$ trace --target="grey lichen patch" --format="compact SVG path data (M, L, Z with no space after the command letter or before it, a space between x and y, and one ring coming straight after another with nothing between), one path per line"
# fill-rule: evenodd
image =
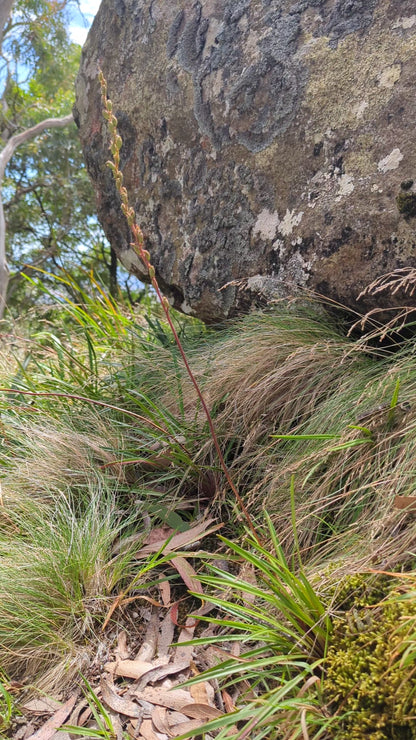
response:
M386 173L393 170L396 170L399 166L404 157L403 153L401 151L398 147L396 147L379 161L377 166L379 171L383 173Z
M208 134L217 148L237 141L252 152L260 151L268 146L276 136L285 131L293 120L301 98L301 91L306 81L305 70L295 56L300 28L300 13L285 13L273 6L260 19L258 6L250 9L250 2L227 0L221 4L221 12L215 21L218 32L208 49L205 45L211 21L204 17L203 5L197 0L191 12L178 14L170 30L167 49L170 57L175 56L179 64L192 75L194 90L194 114L201 132Z
M338 41L348 35L368 28L371 24L374 10L377 4L377 0L337 0L329 16L325 30L331 39L330 43L331 47L336 47Z

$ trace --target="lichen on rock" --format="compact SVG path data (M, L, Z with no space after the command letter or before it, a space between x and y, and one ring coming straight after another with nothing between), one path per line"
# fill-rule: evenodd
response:
M146 236L159 281L175 305L211 323L265 302L260 286L267 283L267 299L289 295L304 286L363 312L374 305L368 294L357 301L359 293L378 276L405 264L416 267L410 197L397 199L401 182L416 170L416 100L414 94L416 59L416 25L412 0L169 0L103 0L84 48L78 82L75 112L87 165L96 190L99 216L116 252L143 279L141 268L129 259L130 235L119 209L115 189L105 165L108 155L96 74L102 65L123 139L122 162L124 180ZM256 275L256 291L237 288ZM400 294L383 299L401 304Z

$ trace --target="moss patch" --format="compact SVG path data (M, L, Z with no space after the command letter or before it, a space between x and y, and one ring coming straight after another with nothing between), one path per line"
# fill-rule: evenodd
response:
M337 740L360 740L364 737L370 737L374 740L416 740L416 725L414 718L416 711L416 678L412 667L405 668L401 659L407 639L416 631L416 604L413 599L400 599L396 592L386 601L375 609L356 605L340 619L335 620L333 633L327 656L324 689L326 699L333 709L341 715L340 730L336 735Z
M412 217L416 216L416 193L405 190L402 189L398 196L396 198L396 202L399 212L408 217Z

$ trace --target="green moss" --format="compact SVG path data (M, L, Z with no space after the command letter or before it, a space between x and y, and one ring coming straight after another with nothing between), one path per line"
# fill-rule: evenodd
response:
M340 712L340 730L335 734L336 740L361 740L367 737L373 740L416 740L416 679L413 668L402 668L401 657L410 622L411 633L416 631L416 604L414 600L399 600L396 593L377 608L354 607L341 619L336 619L325 665L324 692L326 700L334 712Z
M416 216L416 193L405 190L401 190L396 198L396 202L399 212L406 216L411 217Z
M336 610L342 609L343 613L350 610L377 604L384 598L388 589L386 577L374 577L359 572L344 576L336 585L333 589L331 596L331 601L332 607Z

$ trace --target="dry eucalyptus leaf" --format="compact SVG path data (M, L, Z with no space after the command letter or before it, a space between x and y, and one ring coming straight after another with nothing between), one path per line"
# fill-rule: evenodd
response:
M182 548L198 540L202 536L206 536L220 529L223 525L219 524L212 527L209 526L215 521L213 518L202 522L187 530L174 535L169 541L167 537L163 536L159 539L146 545L136 554L136 558L143 558L152 553L157 552L163 548L163 553L166 554Z
M128 699L122 698L115 692L113 687L108 683L104 676L103 676L100 683L103 700L108 707L114 711L129 717L137 718L142 716L142 709L138 705L138 704Z
M191 720L171 727L171 732L174 733L174 737L179 736L185 733L192 731L197 731L201 726L201 722L198 720Z
M159 588L162 600L163 605L167 607L169 606L171 598L171 592L170 583L167 581L163 581L159 584Z
M38 698L30 701L24 704L22 708L24 711L28 711L40 714L51 714L57 710L61 707L61 703L51 698Z
M88 717L91 712L91 710L86 699L82 699L75 707L72 712L68 719L66 720L66 724L74 726L78 725L82 726L80 720L82 713L85 714L84 710L88 707Z
M160 623L160 611L152 610L149 623L145 635L144 640L136 656L136 660L149 661L155 656Z
M122 660L124 661L109 662L104 665L105 670L113 675L127 678L138 679L155 667L154 663L138 660ZM169 661L166 658L164 665Z
M190 692L195 703L199 704L203 704L212 705L214 698L214 690L211 684L205 681L201 681L200 683L190 686ZM191 662L191 667L194 675L198 675L198 672L195 668Z
M79 715L78 722L76 723L72 723L68 722L68 724L77 724L81 727L87 726L86 725L87 720L88 721L92 714L91 706L87 706Z
M171 618L171 608L165 616L160 626L157 642L157 651L159 658L166 656L168 656L169 648L172 643L174 639L174 626L173 622Z
M203 589L195 571L186 558L181 556L175 556L170 561L171 563L178 572L185 584L189 590L197 593L204 594Z
M122 630L118 636L117 643L117 647L115 652L117 659L121 660L125 660L129 658L130 652L127 646L127 634L125 630Z
M164 733L155 732L153 728L152 721L150 720L143 720L142 724L140 729L141 735L145 740L168 740L168 735Z
M255 569L251 563L243 563L239 571L238 575L238 579L242 581L247 583L252 586L257 586L257 580L255 574ZM249 608L254 602L256 597L252 594L243 591L242 594L243 604Z
M231 713L235 711L236 709L232 698L229 693L224 690L222 692L222 697L226 711L227 713Z
M112 725L116 735L116 740L124 740L122 722L121 722L119 714L110 711L110 716Z
M49 720L36 732L29 737L28 740L50 740L60 726L63 725L68 716L72 711L77 699L77 695L75 694L61 706Z
M212 719L216 719L224 714L218 709L207 704L201 703L191 703L193 704L182 706L181 713L193 719L197 719L204 722Z
M157 666L154 667L142 676L138 684L137 688L139 691L144 689L147 684L162 680L168 676L181 672L189 668L189 661L182 661L180 662L175 662L167 665Z
M139 720L135 719L132 718L128 723L126 729L127 735L132 738L136 738L138 730Z
M185 626L180 633L177 641L176 656L176 660L182 662L188 662L189 667L193 657L195 646L191 645L182 645L182 643L187 642L193 639L196 622L192 619L188 618Z
M146 701L152 704L156 704L162 706L175 710L181 711L182 706L192 703L192 696L188 691L179 688L177 689L167 690L162 688L150 687L145 687L147 688L143 691L134 690L132 693L137 699Z
M170 728L174 725L184 722L188 720L188 717L182 713L177 711L171 710L170 710L168 715L169 725Z
M151 717L153 724L157 731L169 735L170 731L170 727L167 716L167 709L160 706L156 706L153 712Z

